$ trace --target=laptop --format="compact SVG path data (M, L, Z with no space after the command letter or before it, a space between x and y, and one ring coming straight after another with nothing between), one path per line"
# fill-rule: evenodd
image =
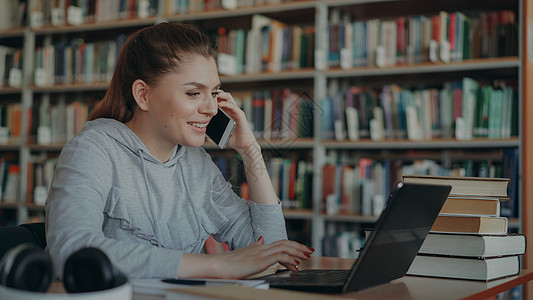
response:
M324 293L344 293L359 290L386 283L405 275L418 252L425 238L429 232L451 189L449 185L438 185L399 183L395 188L375 225L360 254L350 270L326 270L310 269L297 272L283 271L259 278L266 280L272 288L279 288Z

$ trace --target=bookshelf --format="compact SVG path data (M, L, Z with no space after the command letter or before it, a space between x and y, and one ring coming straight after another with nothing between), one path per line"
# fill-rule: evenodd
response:
M522 162L521 166L522 182L522 197L523 201L521 201L522 217L524 232L527 235L533 231L533 222L530 218L533 213L531 199L533 199L533 161L531 154L533 151L533 138L532 134L533 126L533 120L527 117L533 109L531 101L533 98L533 89L525 83L523 90L522 113L522 132L521 136L522 142ZM523 82L530 82L533 77L533 65L531 61L532 56L529 50L531 50L531 44L527 37L528 30L523 29L521 37L522 38L521 49L523 54L521 60L523 65L521 74ZM530 1L524 1L523 6L523 21L533 19L533 3ZM526 267L532 268L533 256L529 251L525 257L525 263ZM533 289L528 285L527 294L530 299L533 295Z
M521 51L510 52L503 56L468 57L457 61L426 61L422 58L418 62L403 64L399 63L379 66L375 63L361 66L343 66L342 50L337 49L337 59L341 58L337 65L331 66L331 49L326 42L317 45L318 57L322 57L322 63L316 62L318 77L315 83L320 83L315 94L315 98L322 99L328 97L335 98L335 91L343 91L352 86L381 90L377 93L383 95L384 86L389 85L410 86L413 90L424 84L429 88L458 78L469 77L488 81L498 78L517 81L516 95L522 100L522 84L521 78L522 62ZM317 148L322 156L317 160L322 165L335 164L356 167L362 159L371 159L371 164L393 163L401 159L405 163L427 160L438 162L442 165L450 167L469 161L467 168L477 168L489 161L489 168L498 168L506 152L516 150L517 155L524 156L521 134L502 139L479 137L458 140L452 132L451 137L433 137L416 140L405 138L382 138L374 139L368 136L352 142L347 136L347 125L343 124L345 130L343 139L337 137L336 123L329 128L334 130L328 137L322 129L321 143ZM488 7L478 1L471 1L467 4L456 1L430 2L432 4L416 1L390 1L385 5L380 1L325 1L321 16L330 27L323 29L326 35L338 37L331 27L335 25L378 19L382 22L420 16L433 16L443 10L450 13L459 11L467 15L477 10L514 10L518 19L523 2L491 1ZM371 221L372 216L366 216L359 213L337 213L329 214L321 212L317 232L324 236L346 230L359 230ZM511 228L518 231L522 230L521 217L510 219ZM316 195L316 206L327 206L323 195ZM518 182L517 188L519 194L523 182ZM521 110L523 101L519 101L518 108ZM341 176L337 172L334 183ZM522 118L518 117L518 124L522 124ZM346 107L342 106L338 111L342 111ZM342 197L336 201L342 203ZM329 176L322 174L319 178Z
M437 14L441 11L472 13L487 11L511 10L516 13L519 37L525 34L521 11L527 1L492 1L488 3L481 1L440 1L428 3L418 0L393 1L381 0L333 0L315 1L307 0L270 4L264 3L230 10L221 8L177 14L164 11L166 0L159 0L157 10L142 18L138 16L119 20L102 20L75 25L53 25L32 26L28 24L14 28L0 30L0 45L24 48L24 76L20 87L1 86L0 91L1 105L5 103L21 103L25 110L35 108L42 103L53 105L66 105L73 102L92 103L103 96L107 87L107 81L98 81L37 85L34 78L35 55L37 48L83 36L87 41L112 40L122 33L126 34L161 21L180 22L194 22L211 33L223 24L230 29L251 29L254 15L260 14L293 25L297 24L314 28L314 42L311 46L315 65L275 72L269 71L220 76L224 89L236 93L285 87L308 92L317 106L314 112L313 137L300 139L259 140L267 159L279 156L303 158L312 164L311 208L285 210L288 224L295 223L298 230L305 230L311 245L321 253L322 239L329 231L360 230L361 226L375 222L377 216L345 213L327 214L323 200L323 165L341 160L353 163L362 158L371 158L377 161L391 160L411 163L422 160L434 160L450 166L469 160L476 166L485 160L496 166L502 165L502 151L506 149L518 149L520 162L528 163L526 131L533 126L527 124L527 108L524 92L524 51L520 48L512 55L481 58L475 57L458 61L387 65L380 67L374 65L341 67L329 67L329 26L347 20L389 20L394 18ZM476 138L461 140L454 138L435 138L418 140L400 139L382 139L378 141L367 138L357 140L325 138L321 122L325 118L321 101L331 96L334 91L357 85L379 89L388 84L397 84L409 90L411 81L441 88L443 82L449 82L465 77L470 77L480 81L491 81L495 79L510 80L514 82L519 107L518 134L508 138ZM57 157L64 142L38 143L35 136L28 133L29 117L24 114L21 123L23 135L19 140L10 139L8 143L0 146L0 155L11 156L21 167L18 203L0 203L0 210L13 222L18 223L43 215L44 207L27 202L31 190L27 189L28 162L36 160L43 161ZM527 182L518 181L518 199L527 199ZM518 231L523 231L520 214L509 223ZM206 143L206 148L214 155L231 155ZM40 1L31 0L29 6L30 13ZM528 174L525 167L518 171L519 176ZM518 201L519 205L528 206L526 201Z

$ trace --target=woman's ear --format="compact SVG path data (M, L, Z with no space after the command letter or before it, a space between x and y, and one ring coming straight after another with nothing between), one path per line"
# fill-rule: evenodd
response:
M148 92L149 86L143 80L139 79L138 79L133 82L132 87L132 93L135 100L139 108L143 111L149 110L148 109L148 104L147 106L148 98Z

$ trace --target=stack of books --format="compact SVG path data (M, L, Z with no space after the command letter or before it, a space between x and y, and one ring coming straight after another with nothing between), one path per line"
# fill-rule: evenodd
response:
M452 186L450 194L410 268L407 274L413 275L476 280L486 281L518 274L520 270L519 256L526 252L526 235L508 233L508 219L500 216L500 201L507 201L507 190L509 179L505 178L483 178L405 175L402 180L407 183L447 184Z

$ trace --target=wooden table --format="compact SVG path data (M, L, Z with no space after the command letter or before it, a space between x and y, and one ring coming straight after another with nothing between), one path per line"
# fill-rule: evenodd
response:
M519 275L487 282L464 280L459 280L411 276L407 276L382 285L360 291L345 294L331 295L324 294L325 298L372 299L466 299L470 300L479 299L495 298L497 294L521 285L533 280L533 271L527 270L521 270ZM301 263L300 269L350 269L353 263L353 259L347 259L320 257L312 257L308 260ZM164 299L164 296L154 296L138 294L134 294L133 299L137 300ZM48 293L64 293L61 283L56 282L52 286Z
M466 280L460 280L412 276L405 276L389 283L360 291L342 295L343 297L361 299L469 299L467 300L494 298L498 294L533 280L533 271L522 269L519 275L487 282ZM312 257L310 260L303 262L300 268L301 270L310 268L319 269L350 269L353 263L353 259L347 259L320 257Z

